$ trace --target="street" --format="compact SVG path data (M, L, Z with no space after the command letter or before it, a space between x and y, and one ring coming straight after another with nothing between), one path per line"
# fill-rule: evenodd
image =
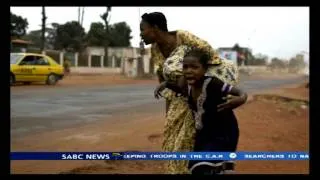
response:
M30 134L66 128L78 125L83 125L95 122L101 120L107 121L115 116L123 114L129 114L133 112L158 112L162 110L164 105L163 100L156 100L153 96L153 92L155 85L151 84L141 85L119 85L111 87L101 86L97 85L89 87L62 87L51 89L28 89L21 91L15 91L11 92L11 138L14 139ZM263 90L269 88L273 88L282 85L294 83L303 79L302 77L293 77L286 79L277 79L249 80L240 82L240 86L249 93L254 91Z

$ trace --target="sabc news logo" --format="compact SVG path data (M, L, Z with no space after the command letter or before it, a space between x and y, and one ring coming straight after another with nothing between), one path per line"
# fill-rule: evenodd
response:
M122 160L123 159L123 155L122 154L117 152L114 152L111 154L112 158L112 159L117 160Z
M236 159L237 158L237 154L235 153L230 153L229 156L230 159Z

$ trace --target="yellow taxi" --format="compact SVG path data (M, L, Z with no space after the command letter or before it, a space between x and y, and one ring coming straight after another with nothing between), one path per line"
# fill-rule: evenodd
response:
M10 53L10 86L17 82L21 82L25 84L29 84L32 82L44 82L49 85L55 85L59 80L63 79L64 73L64 68L60 65L54 60L50 57L42 54L28 53Z

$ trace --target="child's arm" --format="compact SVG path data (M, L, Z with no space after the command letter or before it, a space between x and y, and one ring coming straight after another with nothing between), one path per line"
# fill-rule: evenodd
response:
M212 82L211 80L209 91L216 96L220 96L222 98L227 100L226 102L221 104L217 106L218 111L221 111L227 109L233 109L238 107L245 103L247 99L247 94L242 90L229 84L224 82L218 78L216 77L212 77ZM230 95L232 96L227 96Z
M225 83L222 89L226 95L231 95L233 96L228 96L224 99L228 100L224 103L217 106L219 112L220 111L227 109L234 109L242 105L246 102L247 98L247 93L246 93L242 90L239 88L226 84Z

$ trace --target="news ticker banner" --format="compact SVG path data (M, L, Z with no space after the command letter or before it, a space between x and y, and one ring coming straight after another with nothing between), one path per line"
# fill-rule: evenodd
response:
M309 160L309 152L11 152L11 160Z

